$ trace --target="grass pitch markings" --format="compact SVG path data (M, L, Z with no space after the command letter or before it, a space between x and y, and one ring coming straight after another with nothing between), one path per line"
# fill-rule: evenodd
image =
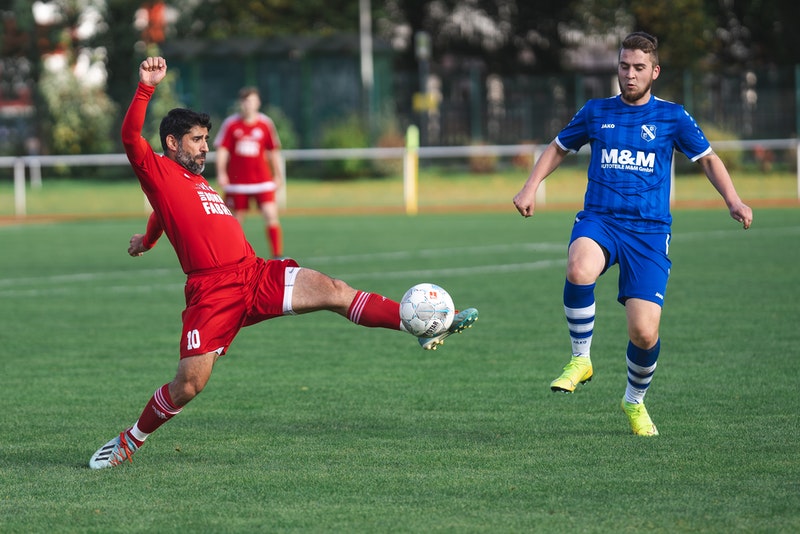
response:
M391 261L433 258L454 255L489 255L513 252L556 252L565 254L563 258L519 263L502 263L439 269L417 269L347 273L328 273L343 279L352 280L415 278L424 278L440 276L466 276L531 271L563 266L566 261L566 243L546 243L531 243L495 244L478 246L425 249L329 256L309 257L303 261L304 266L315 268L316 264L342 264L369 261ZM36 277L10 278L0 278L0 298L16 298L25 297L36 298L71 294L77 291L91 291L99 293L140 293L169 290L181 291L183 287L182 274L179 282L170 280L159 283L153 281L168 275L178 276L179 271L172 268L149 269L48 275ZM743 236L742 229L737 228L728 230L696 231L673 233L673 244L678 240L717 239ZM747 234L772 235L800 235L800 226L789 227L763 228L754 227L748 230ZM151 281L146 287L137 283L107 286L93 286L99 281L129 280L134 279L139 280L143 277Z

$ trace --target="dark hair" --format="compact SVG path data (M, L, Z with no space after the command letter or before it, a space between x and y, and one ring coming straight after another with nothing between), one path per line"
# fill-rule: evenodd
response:
M658 41L656 37L641 31L637 31L626 36L622 43L620 53L623 49L632 50L640 50L645 53L651 55L654 65L658 65L659 61L657 49L658 49Z
M166 138L171 134L179 140L195 126L206 127L210 132L212 125L210 117L207 113L196 112L192 110L183 108L176 108L169 111L167 115L163 118L160 124L159 132L163 151L167 151Z
M260 93L257 87L251 86L246 86L241 89L238 94L239 100L243 100L253 94L260 97Z

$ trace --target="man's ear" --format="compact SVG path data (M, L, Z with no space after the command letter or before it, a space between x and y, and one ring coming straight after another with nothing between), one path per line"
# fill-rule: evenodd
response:
M170 134L165 137L166 143L166 147L169 151L174 152L178 151L179 141L174 135Z

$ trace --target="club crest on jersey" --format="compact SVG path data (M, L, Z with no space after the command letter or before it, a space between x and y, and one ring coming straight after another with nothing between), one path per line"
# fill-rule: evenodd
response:
M656 136L656 125L642 125L641 130L641 137L646 141L651 141L655 140Z

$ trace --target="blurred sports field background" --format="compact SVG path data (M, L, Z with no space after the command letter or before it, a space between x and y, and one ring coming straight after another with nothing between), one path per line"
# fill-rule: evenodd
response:
M510 200L527 174L421 178L421 214L401 215L398 182L290 183L284 222L286 250L302 264L341 278L355 286L397 298L414 282L435 281L450 290L458 306L478 306L482 317L473 329L452 338L437 352L423 352L412 338L395 332L361 329L330 313L277 319L244 330L218 366L208 388L183 413L153 435L129 465L94 473L85 466L95 449L135 420L150 393L175 374L184 277L166 240L140 259L125 254L129 236L144 229L143 195L129 179L113 183L52 181L28 195L32 224L7 217L0 227L0 320L4 356L0 360L0 530L4 532L557 532L795 532L800 530L800 417L797 373L800 213L792 196L793 178L736 177L742 195L756 205L754 228L742 232L706 182L697 181L698 196L676 208L671 254L674 263L662 328L662 358L647 403L662 435L652 440L632 436L618 404L625 386L625 310L615 302L616 268L599 281L594 380L573 395L553 395L547 386L570 356L561 302L566 242L584 177L565 171L547 185L552 206L526 221L514 212ZM267 253L258 218L251 215L245 229L258 252ZM771 187L788 188L779 201L762 194ZM2 213L8 213L8 186L1 184ZM91 219L51 216L90 213Z
M105 175L100 178L59 178L57 171L50 170L37 186L28 182L25 192L25 214L32 220L56 216L91 217L138 215L149 211L135 177L127 166L117 166L103 169ZM529 167L505 165L483 172L473 172L463 163L457 167L420 166L418 181L418 205L421 212L472 210L485 211L513 209L511 200L527 178ZM284 215L401 212L405 210L403 175L400 171L380 178L374 177L333 180L295 179L290 166L283 207ZM740 194L746 200L759 205L775 205L800 206L800 180L795 169L786 167L766 172L750 166L730 171ZM545 182L546 208L578 207L582 202L586 181L586 164L583 155L569 160ZM682 172L675 177L674 199L677 205L722 205L720 197L702 174ZM0 180L0 219L16 221L15 196L13 180ZM214 185L213 168L209 181Z

